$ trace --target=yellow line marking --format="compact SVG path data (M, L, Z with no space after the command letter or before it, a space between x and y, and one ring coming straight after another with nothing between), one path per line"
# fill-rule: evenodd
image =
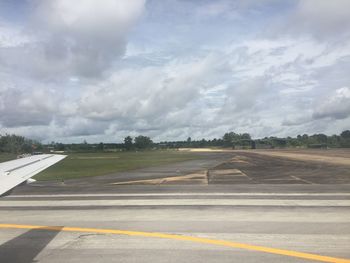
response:
M186 241L229 247L256 251L299 258L313 260L322 262L345 263L350 263L350 259L345 259L325 256L314 254L300 252L288 250L272 248L247 244L228 241L188 236L150 232L131 231L110 229L85 228L73 227L51 226L25 225L11 224L0 224L0 228L25 229L35 229L56 231L77 232L101 233L106 234L112 234L134 236L138 236L147 237L168 239Z

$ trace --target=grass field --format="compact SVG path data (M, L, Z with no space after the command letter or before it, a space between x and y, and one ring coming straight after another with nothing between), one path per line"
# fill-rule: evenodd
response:
M11 160L16 159L17 155L16 154L4 153L0 153L0 163L3 162Z
M34 177L37 180L54 180L69 179L103 175L118 172L154 166L171 163L195 159L199 158L197 154L174 151L146 151L144 152L131 152L109 153L77 153L71 154L63 160L40 173Z

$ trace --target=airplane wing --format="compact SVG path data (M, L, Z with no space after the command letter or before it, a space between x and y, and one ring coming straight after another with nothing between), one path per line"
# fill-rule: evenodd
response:
M66 155L46 154L39 155L35 155L27 157L0 163L0 196L9 191L18 185L24 182L45 169L66 157Z

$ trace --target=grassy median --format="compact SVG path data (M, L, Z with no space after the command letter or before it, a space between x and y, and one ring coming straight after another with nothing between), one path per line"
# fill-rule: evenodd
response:
M0 163L3 162L12 160L17 158L17 155L16 154L4 153L0 153Z
M34 177L37 180L57 180L78 178L96 176L130 170L178 162L197 159L200 158L198 154L186 152L173 151L167 150L169 151L153 151L131 152L109 153L73 153L60 162L48 168Z

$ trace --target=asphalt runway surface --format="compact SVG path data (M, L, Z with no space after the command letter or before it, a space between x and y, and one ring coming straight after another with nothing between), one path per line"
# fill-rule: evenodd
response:
M276 178L278 170L283 171L281 161L277 158L270 158L279 168L270 177L262 170L260 179L254 169L260 161L252 155L239 154L241 159L253 165L244 167L237 165L237 156L224 153L203 155L201 160L150 168L83 181L75 180L64 182L39 182L34 185L17 188L12 195L0 199L0 262L188 262L350 262L350 185L346 183L348 168L336 166L334 181L329 180L325 171L317 178L308 168L318 164L319 171L330 169L329 164L304 163L305 173L303 173L299 161L297 167L302 180L293 178L291 167L285 164L286 172L282 172L280 178L284 183L265 183L267 179ZM144 183L121 185L117 183L137 180L148 180ZM157 181L159 177L179 177L179 180ZM282 159L289 164L296 162ZM185 177L189 174L199 176Z

